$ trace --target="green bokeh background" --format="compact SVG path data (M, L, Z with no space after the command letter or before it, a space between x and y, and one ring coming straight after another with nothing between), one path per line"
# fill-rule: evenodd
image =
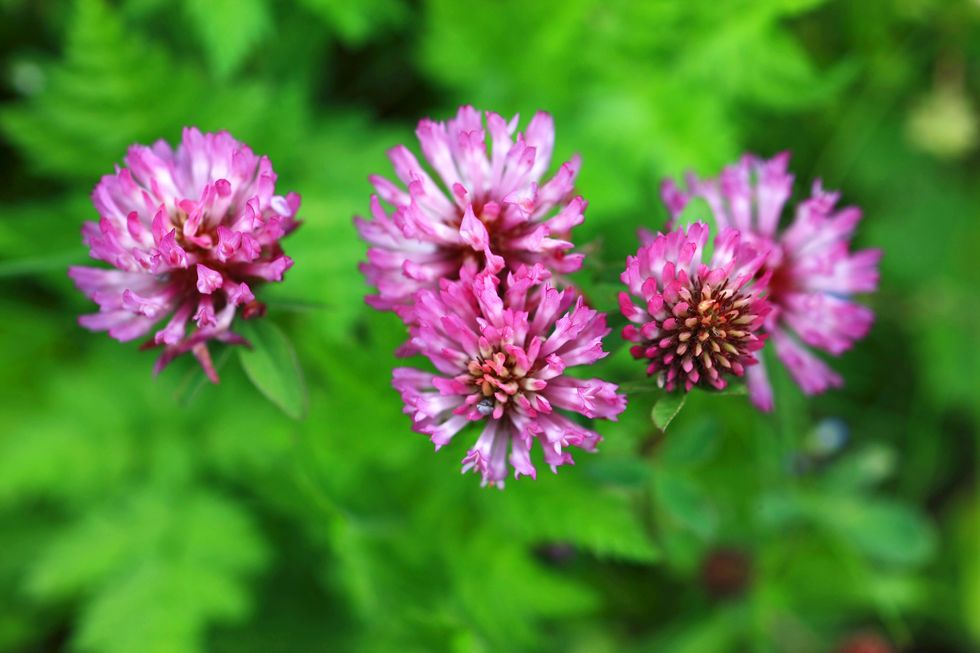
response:
M900 651L966 653L980 650L980 551L977 476L980 393L980 157L977 150L980 89L980 3L973 0L544 1L368 0L0 0L0 650L127 653L377 651L637 653L831 652L862 632ZM836 363L846 388L806 401L782 372L774 374L779 409L766 417L741 397L694 394L665 435L648 418L656 393L637 391L620 423L600 425L606 440L597 456L579 455L576 467L488 491L457 470L471 432L435 455L425 437L412 433L388 380L403 330L394 317L367 309L357 263L365 255L350 216L368 211L369 173L390 173L384 150L400 142L415 148L412 130L419 117L448 118L462 102L508 115L546 109L557 119L557 159L583 154L579 189L591 204L575 238L591 255L578 280L601 308L613 309L610 282L635 244L635 228L663 225L657 183L690 168L708 176L743 152L792 150L798 197L817 176L865 211L856 244L883 248L881 291L868 299L879 317L870 337ZM281 286L262 288L269 316L294 346L308 393L308 415L298 422L285 415L249 382L235 353L215 349L223 383L206 385L192 360L180 360L156 380L150 374L153 355L78 328L75 316L94 309L69 283L64 268L86 260L78 226L95 215L87 194L132 143L178 139L182 125L228 130L274 161L281 189L302 193L304 226L284 243L296 263ZM600 373L619 382L641 377L614 333ZM831 451L826 436L843 433L844 445Z

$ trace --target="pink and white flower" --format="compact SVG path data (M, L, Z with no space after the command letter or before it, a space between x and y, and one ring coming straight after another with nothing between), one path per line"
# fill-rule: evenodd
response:
M369 244L368 261L360 266L368 282L377 288L379 294L366 297L369 304L381 310L394 310L410 323L408 307L419 289L436 289L440 279L454 280L487 268L493 272L539 263L555 275L573 272L581 267L583 255L571 253L570 230L583 221L587 201L574 194L574 183L579 167L578 156L561 165L552 178L541 181L550 166L555 136L553 120L547 113L536 113L523 133L516 132L518 116L508 121L496 113L486 112L486 127L480 113L471 106L460 107L455 118L443 123L423 118L416 131L424 158L436 179L423 167L409 149L401 144L388 152L400 184L379 176L370 177L377 194L371 197L372 219L354 218L358 231Z
M593 451L601 436L559 412L577 413L590 418L614 418L625 409L626 399L613 384L596 378L586 379L566 375L567 368L589 365L607 355L602 348L602 338L609 333L603 314L591 309L573 289L558 290L548 282L549 273L538 264L509 273L504 289L498 276L486 271L468 279L441 282L438 290L425 289L416 293L416 322L411 328L413 346L434 364L437 374L406 367L394 369L393 386L400 392L415 431L429 435L437 449L445 445L470 422L480 423L483 431L463 460L463 472L474 470L481 474L484 485L503 486L510 464L516 477L537 475L529 453L535 439L542 444L545 462L556 472L558 466L573 463L569 447Z
M735 164L726 167L717 179L701 180L689 174L685 191L669 180L662 185L662 197L675 220L693 197L706 200L720 229L731 227L738 229L746 240L770 251L763 270L769 277L767 298L773 307L764 328L771 337L777 356L806 394L816 394L843 384L843 379L813 352L810 347L838 357L869 332L873 319L872 310L851 300L854 294L872 292L877 288L880 249L851 251L850 241L861 218L861 210L852 206L836 209L840 193L824 190L819 179L813 184L810 197L797 204L793 221L784 229L779 229L780 219L792 189L793 177L787 170L789 153L782 153L767 161L748 154ZM763 365L750 369L748 383L752 400L761 410L772 410L773 402L772 390Z
M647 375L657 375L658 384L670 391L681 385L688 392L696 385L708 385L720 390L727 386L727 375L744 376L746 368L758 362L754 355L764 344L764 336L759 333L770 307L762 295L766 279L757 282L756 277L767 257L768 250L759 250L743 241L738 231L726 228L716 239L710 265L702 262L709 231L706 225L696 222L688 228L651 236L635 255L629 257L621 279L630 291L619 294L621 312L631 323L623 329L623 338L636 344L630 349L634 358L648 361Z
M126 167L103 177L91 196L101 219L83 225L83 239L92 257L110 264L113 268L71 267L68 273L82 292L99 305L99 312L81 317L79 323L91 330L106 331L115 339L126 342L147 335L160 321L170 317L145 345L164 347L154 369L158 373L177 355L191 350L213 382L219 381L207 348L208 340L244 345L245 340L230 330L238 309L247 318L264 313L264 306L254 298L253 289L262 282L279 281L294 262L281 251L280 239L297 227L298 194L275 195L276 176L267 157L259 157L225 132L203 134L195 128L186 128L176 151L162 140L151 146L133 145L125 158Z

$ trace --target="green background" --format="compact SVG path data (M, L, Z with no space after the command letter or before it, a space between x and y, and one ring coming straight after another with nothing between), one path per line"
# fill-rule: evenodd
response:
M855 632L873 633L899 651L970 652L980 648L980 559L978 490L980 171L977 100L980 89L980 3L970 0L548 1L346 0L0 0L0 650L122 653L368 651L671 653L836 651ZM881 291L867 299L879 317L870 336L835 364L847 386L806 401L782 371L774 373L778 409L762 416L742 397L694 393L665 436L649 420L655 392L635 392L620 423L599 425L606 440L595 457L580 453L576 467L487 491L457 470L472 431L435 455L425 437L411 432L389 378L403 330L395 317L367 309L357 263L365 255L350 218L368 210L369 173L391 174L384 150L400 142L418 151L412 131L419 117L447 119L462 102L527 119L539 108L555 114L558 161L583 154L579 190L591 203L575 240L591 254L578 280L602 309L614 309L613 284L640 226L659 228L666 216L656 192L660 179L691 169L708 176L747 149L766 156L790 148L798 199L817 176L865 211L856 245L883 247ZM86 261L78 226L96 215L87 195L133 143L178 139L182 125L227 130L273 160L281 191L301 192L303 227L284 243L296 264L282 283L259 293L286 339L265 333L274 366L253 358L252 370L295 421L251 385L235 353L214 348L223 383L208 386L190 358L151 378L153 355L78 328L75 316L95 309L67 280L65 266ZM615 333L598 372L618 382L642 381ZM288 348L295 347L306 390L297 381ZM847 441L835 450L827 438L843 432Z

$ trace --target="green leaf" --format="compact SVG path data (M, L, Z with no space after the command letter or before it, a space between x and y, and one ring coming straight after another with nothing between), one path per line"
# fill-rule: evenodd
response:
M109 172L128 146L135 142L149 142L171 135L180 123L187 120L189 108L197 115L203 98L210 99L206 89L190 70L175 63L170 56L124 25L117 12L103 0L78 0L68 22L64 61L41 67L46 81L39 92L24 101L5 107L0 113L0 127L36 170L54 176L82 180L88 188L102 174Z
M62 526L60 519L50 514L45 514L26 504L23 509L3 512L4 524L11 527L0 528L0 549L5 553L0 558L0 599L4 604L4 609L0 615L0 651L24 651L37 648L31 645L43 637L45 622L36 618L37 606L23 600L21 592L13 589L20 586L26 561L32 560L40 550L59 534Z
M85 254L77 249L73 251L45 256L20 259L0 262L0 279L12 277L39 275L53 273L64 273L68 266L74 264L85 263Z
M685 404L687 397L686 393L677 392L667 394L658 400L651 411L651 418L653 422L661 431L665 431L669 425L676 417Z
M59 414L40 414L23 424L8 424L9 431L0 440L0 506L28 497L40 497L70 501L77 501L114 483L127 472L135 455L134 448L121 426L114 428L110 425L119 420L102 421L105 428L92 428L82 419L71 419ZM84 437L79 435L78 428L91 428Z
M579 616L595 609L597 598L593 590L570 574L559 573L544 566L530 557L527 551L519 547L501 547L494 531L482 531L479 537L469 538L466 543L470 554L480 556L480 573L470 573L471 567L461 559L453 561L459 568L454 576L457 600L463 605L469 619L479 625L481 630L498 643L488 650L522 650L510 648L516 642L533 642L539 635L527 615L558 618ZM514 582L514 578L522 578L524 582ZM540 650L539 646L529 650Z
M69 195L48 197L41 201L11 202L0 203L0 258L0 276L9 277L25 274L65 274L68 265L90 263L77 227L83 219L97 215L88 196L81 187L78 192Z
M346 0L301 0L303 4L321 17L325 24L338 34L342 40L353 45L364 43L377 33L403 23L408 15L407 6L400 0L361 0L357 2Z
M540 480L536 485L514 483L501 497L488 496L485 500L493 501L495 507L492 512L504 526L516 531L520 536L534 543L566 542L600 556L642 562L652 562L660 558L660 553L649 536L629 493L596 486L570 474Z
M825 496L813 499L813 506L820 519L829 530L836 532L873 559L886 563L905 565L917 565L926 562L934 553L936 545L935 534L930 524L909 506L891 500L867 498Z
M384 152L395 143L403 142L410 135L369 120L364 115L345 113L323 117L316 132L302 142L302 166L305 182L301 215L316 217L305 221L301 229L288 243L288 253L298 264L289 271L289 283L283 289L269 288L262 300L293 300L297 298L326 305L326 309L312 312L303 321L318 333L348 347L354 323L364 320L363 299L366 294L374 292L366 283L357 265L365 256L366 246L351 225L351 215L365 215L369 207L370 186L365 179L365 171L373 170L387 175L391 165ZM311 166L305 161L342 159L348 163L343 166ZM395 317L391 323L405 330Z
M773 532L779 532L784 530L789 526L805 518L804 509L797 494L789 492L775 492L760 495L757 500L756 514L759 520L760 525Z
M657 451L656 458L657 464L665 467L692 466L709 459L716 450L719 433L719 424L713 417L703 416L696 421L679 430L675 429L670 435L665 437L663 443Z
M959 603L966 623L974 640L980 642L980 621L974 617L980 613L980 556L975 554L980 544L980 503L973 501L965 501L962 505L958 506L954 515L954 528L951 539L960 574L959 588L961 599Z
M709 395L716 396L728 397L733 396L748 396L748 387L744 384L739 384L737 385L729 385L725 390L717 391L711 391Z
M650 478L651 468L644 460L633 457L605 455L594 459L587 460L582 466L589 476L606 485L628 488L644 487Z
M270 22L265 0L185 0L184 6L193 27L208 57L211 69L220 77L227 77L236 71L268 31Z
M894 450L879 444L872 443L853 451L847 451L842 457L826 470L822 479L823 484L829 489L839 491L849 490L853 491L871 488L881 483L894 473L897 465L897 457Z
M705 614L689 620L676 620L667 628L659 629L654 639L637 651L663 653L727 653L738 650L745 650L745 646L741 645L746 619L743 607L736 603L723 604Z
M691 477L672 471L659 469L653 478L654 491L659 505L674 520L704 539L710 538L716 530L717 520L713 505L704 489Z
M203 489L175 493L155 488L145 488L118 503L93 510L55 538L34 560L28 576L28 589L35 597L50 600L71 598L83 600L81 615L75 631L76 645L83 650L117 653L134 650L164 653L172 651L201 652L205 628L212 622L241 620L251 600L243 580L263 565L268 554L249 515L224 497Z
M248 377L260 392L289 416L295 419L302 419L306 414L308 407L308 396L303 373L294 349L288 338L275 324L268 320L256 320L243 323L240 329L241 334L251 342L251 349L239 348L239 358Z

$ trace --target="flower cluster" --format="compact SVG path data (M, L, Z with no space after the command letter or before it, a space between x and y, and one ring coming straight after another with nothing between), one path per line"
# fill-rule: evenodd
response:
M274 194L276 177L268 157L259 157L225 132L203 134L195 128L187 128L176 151L163 140L149 147L134 145L125 158L126 167L103 177L93 192L93 201L101 220L83 225L83 237L92 257L110 264L113 268L71 267L68 273L81 291L100 306L97 313L80 317L80 324L91 330L104 331L124 342L145 336L164 318L170 318L145 345L163 348L155 369L161 371L173 358L190 350L213 382L219 381L206 344L211 340L243 345L244 339L231 331L232 320L239 311L246 319L264 313L264 306L256 300L252 289L264 281L279 281L294 262L281 251L280 239L296 228L300 196L294 193L283 196Z
M463 460L463 470L480 472L484 484L502 487L510 464L516 476L536 476L530 453L533 440L541 441L545 462L553 469L571 462L570 446L592 451L601 437L557 411L565 410L591 418L615 418L626 406L615 385L599 379L582 380L565 374L567 368L591 364L603 357L602 338L609 333L604 315L586 306L582 297L563 277L580 268L584 255L571 252L570 230L584 220L585 200L573 193L579 159L562 164L552 178L541 181L549 167L554 141L554 124L549 114L536 113L523 133L516 133L517 122L487 111L486 122L473 107L461 107L455 118L443 123L423 119L416 131L426 163L438 176L437 182L404 145L389 151L400 185L378 176L371 179L377 193L371 200L372 220L355 219L358 230L370 246L362 272L379 293L367 298L372 307L394 311L406 322L411 338L400 354L417 353L429 358L439 374L408 368L395 369L393 382L417 431L428 435L439 449L470 422L482 422L482 434Z
M615 420L627 403L615 384L568 370L593 364L605 356L606 316L589 306L567 276L583 265L570 234L584 220L585 200L576 194L577 156L546 178L556 137L551 116L538 112L520 133L517 120L465 106L445 123L422 119L417 131L425 166L403 145L389 151L398 182L374 175L370 219L355 218L356 227L369 246L362 272L378 292L366 298L374 308L396 312L406 325L410 339L397 353L424 355L436 371L396 367L392 379L416 431L428 435L438 450L471 422L479 423L481 434L462 460L463 471L478 471L485 485L503 486L507 474L536 477L532 443L540 442L544 462L553 470L573 462L570 449L594 450L601 437L572 416ZM758 353L768 341L803 391L812 395L843 384L841 379L812 349L837 357L870 331L873 311L853 301L853 295L876 290L880 250L852 251L850 242L862 215L856 207L836 208L839 196L816 182L784 229L779 225L794 183L785 152L767 161L747 154L712 180L689 175L684 188L669 180L660 188L671 217L666 232L640 234L643 244L626 262L618 306L629 323L622 332L632 354L667 392L726 388L733 378L745 376L752 402L765 411L773 408L773 393ZM279 282L292 263L279 241L297 227L298 194L276 195L272 164L224 132L204 134L190 127L175 150L164 142L130 148L123 167L102 178L92 195L100 220L84 224L83 237L92 257L112 267L71 267L68 274L100 310L79 320L84 327L127 341L152 334L144 346L162 348L157 373L179 354L192 352L212 381L219 381L207 347L210 341L247 345L231 328L236 314L248 319L265 313L253 290L262 282ZM706 201L715 221L714 239L701 221L684 228L675 224L693 198Z
M872 310L852 301L852 294L872 292L877 288L880 250L851 251L850 241L861 218L860 210L852 206L836 209L840 193L824 190L819 180L813 184L810 196L797 205L793 219L785 229L780 229L780 219L792 189L793 176L787 172L789 153L782 153L767 161L748 154L724 170L718 179L702 180L690 175L685 191L669 180L662 186L662 197L675 220L693 198L705 199L720 229L738 229L743 240L768 253L762 267L768 301L772 307L763 324L763 330L772 340L776 355L805 393L816 394L843 384L841 377L807 347L838 356L867 334L873 322ZM773 394L763 365L749 368L747 378L751 399L762 410L772 410Z

